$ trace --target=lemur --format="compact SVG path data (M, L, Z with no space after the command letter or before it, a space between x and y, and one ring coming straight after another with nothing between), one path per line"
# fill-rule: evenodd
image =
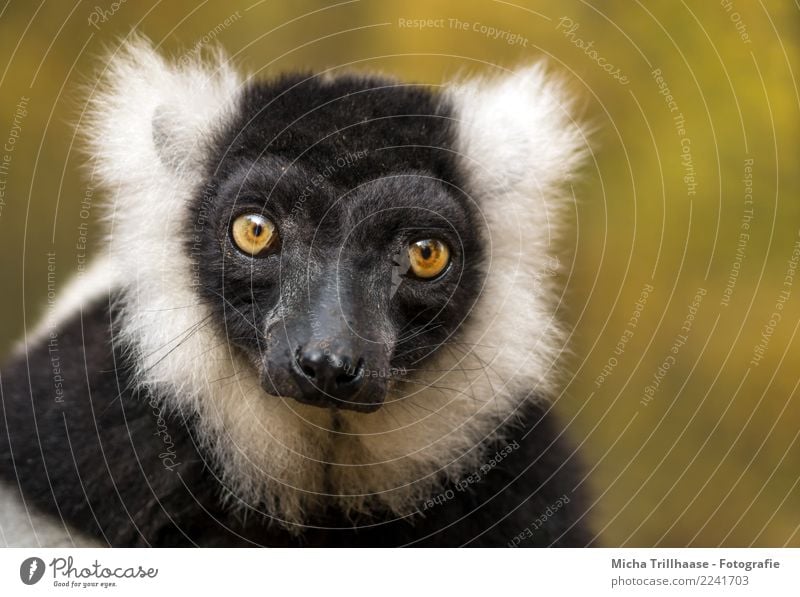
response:
M579 457L553 410L566 334L555 315L559 294L552 258L573 204L571 182L590 151L569 90L543 63L460 80L437 87L403 83L390 77L350 72L293 73L267 80L241 75L221 53L177 62L163 57L139 37L117 48L91 94L78 124L88 151L88 168L105 195L102 255L63 289L52 313L27 335L0 370L3 418L0 427L0 530L9 545L226 546L582 546L592 543ZM58 392L54 384L53 350L57 350Z

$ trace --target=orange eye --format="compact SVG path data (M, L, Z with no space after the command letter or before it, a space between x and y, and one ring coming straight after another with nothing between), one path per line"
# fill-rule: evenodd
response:
M450 262L450 251L447 245L442 241L435 239L426 239L412 243L408 248L408 253L410 261L410 269L416 277L423 279L431 279L442 273L446 268Z
M241 251L251 256L256 256L264 252L274 245L278 238L277 231L273 222L259 214L250 213L242 215L236 218L232 224L231 233L234 242Z

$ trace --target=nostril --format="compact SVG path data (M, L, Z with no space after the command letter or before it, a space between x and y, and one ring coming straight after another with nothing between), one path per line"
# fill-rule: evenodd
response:
M320 394L326 395L332 394L340 398L350 396L359 390L365 377L365 363L363 358L356 362L348 356L342 357L335 353L325 352L315 347L310 348L300 347L295 353L291 366L292 372L303 391L316 396Z
M362 378L364 371L364 360L360 358L358 362L354 367L351 361L348 360L344 362L342 370L335 379L336 386L341 386L354 383L358 381Z
M305 354L302 348L298 348L295 354L295 368L301 372L306 377L313 380L317 375L317 359L314 359L312 355Z

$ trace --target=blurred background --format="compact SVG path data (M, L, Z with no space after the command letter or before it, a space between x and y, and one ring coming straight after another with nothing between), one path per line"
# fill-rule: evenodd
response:
M100 245L95 193L84 175L73 127L104 49L136 29L177 58L220 43L243 68L265 77L290 69L340 66L391 73L410 80L438 84L457 74L485 72L546 58L572 82L588 118L598 126L596 153L584 178L575 188L574 233L566 239L559 256L565 290L559 311L572 328L568 381L556 404L585 457L592 500L590 519L602 546L800 546L800 339L797 335L800 318L800 97L798 93L800 6L790 1L601 2L476 0L467 2L424 0L161 2L157 1L17 2L0 2L0 257L0 355L5 355L46 310L48 299ZM409 21L433 19L424 29Z

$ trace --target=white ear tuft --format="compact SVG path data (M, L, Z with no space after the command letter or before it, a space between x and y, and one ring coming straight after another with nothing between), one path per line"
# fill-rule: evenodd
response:
M562 80L548 73L545 64L541 62L526 68L498 76L472 79L449 88L449 97L455 109L457 132L457 148L471 164L467 169L474 172L476 166L482 169L483 188L512 187L517 190L542 195L569 179L585 158L589 150L582 126L575 121L573 96L567 90Z
M500 347L491 362L499 377L507 381L507 387L546 396L555 391L556 362L564 348L564 332L555 317L557 294L556 279L559 249L553 241L558 235L571 198L568 184L590 151L583 126L573 116L574 101L563 82L549 74L542 63L515 72L493 77L474 79L453 86L446 92L454 113L455 147L468 187L486 223L485 240L490 252L486 281L480 298L462 332L463 342L478 345L489 339Z
M190 403L197 395L180 390L205 374L200 367L185 367L220 341L207 330L193 334L190 343L182 333L208 320L207 310L196 294L195 261L187 247L196 217L194 207L206 178L200 168L208 155L209 141L235 115L243 81L219 52L207 60L198 58L172 63L161 57L147 40L138 37L114 50L98 85L88 99L88 118L81 124L94 169L92 183L104 186L109 268L118 284L120 318L116 329L120 343L130 351L139 367L138 384L165 384L171 394Z
M102 182L115 189L120 185L134 187L151 182L159 173L174 174L176 169L191 165L202 157L203 145L219 120L234 107L241 80L219 52L206 62L198 58L171 64L156 52L149 41L139 36L115 48L97 86L92 92L87 105L88 117L82 126L96 173Z

